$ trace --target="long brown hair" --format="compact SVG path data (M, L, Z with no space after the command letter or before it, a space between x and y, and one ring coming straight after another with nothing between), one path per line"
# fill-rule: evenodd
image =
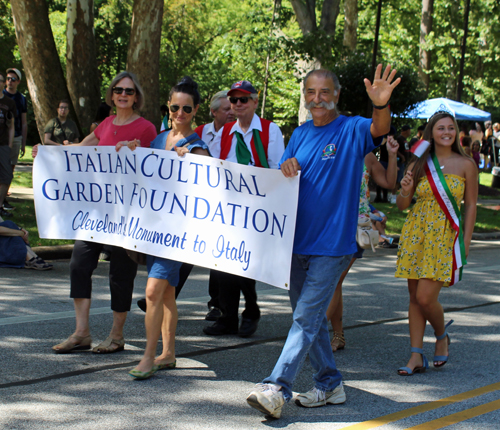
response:
M459 127L453 115L447 112L440 111L434 114L429 120L423 134L423 140L429 141L430 145L429 148L424 152L420 158L413 155L408 165L415 161L415 165L413 169L414 175L415 187L418 179L424 175L424 167L430 154L434 153L434 141L432 133L433 129L437 122L444 118L451 118L453 122L456 133L455 140L451 146L451 150L463 156L467 157L467 155L464 151L460 143L459 134Z

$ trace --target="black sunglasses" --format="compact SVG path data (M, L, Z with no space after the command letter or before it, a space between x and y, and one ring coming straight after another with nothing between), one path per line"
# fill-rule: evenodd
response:
M245 96L243 97L229 97L229 100L231 104L237 104L238 100L243 104L245 104L249 101L250 97Z
M187 106L183 106L182 105L182 109L186 114L190 114L192 112L193 108L193 107L186 105ZM177 105L170 105L169 108L172 113L174 113L178 111L181 107L181 106Z
M112 90L114 94L119 94L121 95L124 91L126 95L134 95L136 91L134 88L127 88L117 87L113 87Z
M7 77L7 81L11 81L16 82L18 79L14 77Z

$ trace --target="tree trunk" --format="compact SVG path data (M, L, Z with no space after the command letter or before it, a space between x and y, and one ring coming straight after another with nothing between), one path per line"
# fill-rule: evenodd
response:
M42 0L11 0L12 12L19 49L33 106L37 126L41 140L43 143L44 128L47 122L57 114L58 100L70 98L49 22L47 2ZM77 117L74 121L78 124Z
M353 53L356 49L357 41L358 14L358 7L357 0L344 0L344 14L345 16L344 33L343 45L349 48Z
M430 77L429 73L425 73L431 71L431 52L425 48L426 38L432 30L433 18L433 8L434 0L422 0L422 13L420 29L420 42L419 55L420 59L419 70L419 74L425 86L426 94L429 90Z
M159 131L160 121L161 123L160 112L159 85L159 63L161 31L163 12L163 0L134 0L133 13L131 31L127 59L127 70L136 74L144 91L145 99L145 105L141 111L142 116L153 123Z
M77 116L82 126L89 129L101 100L94 32L93 0L67 0L67 53L66 68L68 88Z
M292 5L299 25L303 34L306 35L316 30L317 28L316 21L315 4L315 0L291 0Z
M322 11L320 24L320 28L324 30L328 35L335 36L336 20L340 10L340 0L324 0Z

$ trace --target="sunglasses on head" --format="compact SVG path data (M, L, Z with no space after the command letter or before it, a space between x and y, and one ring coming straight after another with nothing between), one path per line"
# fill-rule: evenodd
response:
M182 109L186 114L190 114L192 112L193 108L193 107L186 105L187 106L183 106L182 105ZM181 107L181 106L177 105L170 105L169 108L172 113L174 113L178 111Z
M16 82L18 79L14 77L7 77L8 82L9 81Z
M231 104L237 104L238 100L243 104L245 104L249 101L250 97L246 96L242 97L229 97L229 100Z
M134 95L136 91L134 88L127 88L117 87L113 87L112 90L114 94L119 94L119 95L123 94L124 91L126 95Z

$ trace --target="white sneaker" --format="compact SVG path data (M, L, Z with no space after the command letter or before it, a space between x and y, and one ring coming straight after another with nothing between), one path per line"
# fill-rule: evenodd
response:
M279 385L271 384L263 384L261 383L256 385L247 398L247 403L252 407L267 415L269 415L274 418L280 418L282 409L285 402L281 388Z
M342 381L333 391L329 392L324 391L319 389L315 387L306 393L299 394L295 401L297 405L305 407L316 407L323 406L327 404L340 404L346 402L346 396L344 391Z

